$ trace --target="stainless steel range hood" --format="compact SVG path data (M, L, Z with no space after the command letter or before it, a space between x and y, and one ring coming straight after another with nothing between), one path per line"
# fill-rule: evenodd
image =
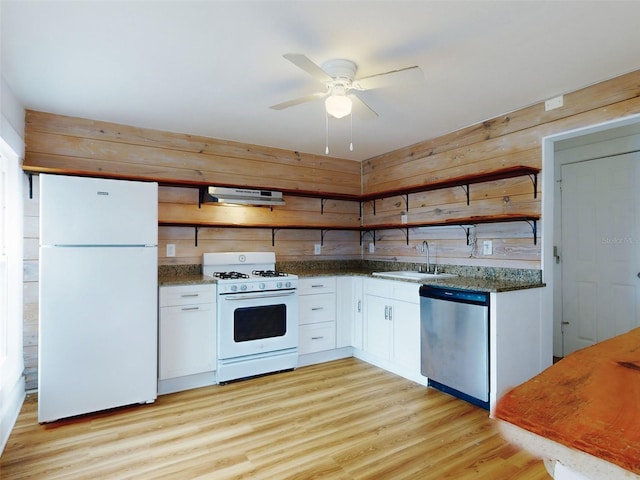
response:
M270 206L285 205L283 198L282 192L266 190L257 190L241 188L213 187L211 185L207 190L204 201L209 202L229 204L246 205L263 205Z

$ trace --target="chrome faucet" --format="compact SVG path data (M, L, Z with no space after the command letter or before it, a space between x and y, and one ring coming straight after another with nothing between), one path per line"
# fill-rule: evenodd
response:
M430 267L429 250L429 246L427 241L426 240L422 242L422 246L421 251L422 253L426 253L426 273L430 273Z

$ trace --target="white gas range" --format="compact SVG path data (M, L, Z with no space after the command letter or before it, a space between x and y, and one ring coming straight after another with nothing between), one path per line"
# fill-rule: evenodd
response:
M227 252L223 253L204 253L203 258L203 274L217 278L217 349L218 353L217 368L218 381L222 383L261 374L296 368L298 364L298 315L297 276L275 271L275 254L271 252Z

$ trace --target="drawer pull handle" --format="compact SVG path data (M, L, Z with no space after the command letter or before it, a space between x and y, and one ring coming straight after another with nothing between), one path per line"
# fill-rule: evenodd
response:
M323 307L314 307L310 310L315 311L323 310L325 308Z
M322 336L319 336L315 337L311 337L311 340L319 340L325 338Z
M200 295L196 293L197 294L182 294L181 297L184 298L197 297Z
M184 307L183 306L182 311L192 311L199 310L199 307L195 306L197 307Z
M324 287L324 284L316 284L311 286L313 288L320 288Z

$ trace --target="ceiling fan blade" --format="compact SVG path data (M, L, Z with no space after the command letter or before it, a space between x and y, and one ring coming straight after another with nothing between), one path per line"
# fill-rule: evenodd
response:
M365 102L357 95L353 92L349 95L352 100L356 114L360 117L366 119L373 119L379 115Z
M353 88L357 90L368 90L393 86L399 86L419 82L424 80L424 75L419 65L398 70L388 72L358 79L353 81Z
M319 92L317 93L301 97L284 102L274 105L268 107L275 110L280 110L311 101L321 98L327 95L327 93Z
M332 81L332 78L319 66L313 62L303 54L297 54L289 53L282 56L318 80L323 83Z

